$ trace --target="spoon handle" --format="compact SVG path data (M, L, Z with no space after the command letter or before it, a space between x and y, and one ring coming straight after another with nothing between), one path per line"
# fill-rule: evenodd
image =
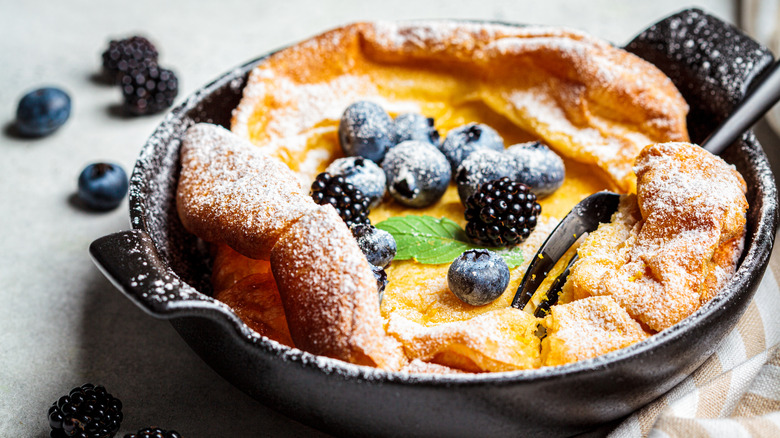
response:
M760 82L743 100L729 117L702 143L702 147L713 154L720 154L724 149L735 141L771 108L780 98L780 60L771 66L769 71Z

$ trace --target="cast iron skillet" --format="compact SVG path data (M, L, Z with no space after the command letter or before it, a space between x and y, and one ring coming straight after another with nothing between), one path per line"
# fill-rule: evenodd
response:
M238 103L247 74L262 58L232 70L190 97L168 115L143 148L131 178L130 212L133 230L98 238L89 248L96 263L124 294L152 316L168 319L190 346L227 380L259 400L293 418L335 434L357 436L561 436L587 432L620 419L672 388L710 356L747 307L768 263L777 224L776 186L766 156L750 131L721 155L741 172L747 182L749 206L745 249L738 271L717 297L683 322L647 340L603 356L563 366L524 371L462 376L410 375L357 366L291 349L257 335L240 321L228 307L211 298L207 247L183 229L176 212L174 195L180 168L178 157L181 135L193 122L210 122L229 126L231 111ZM688 120L692 141L699 142L719 124L742 97L750 84L773 60L769 51L731 26L694 8L655 23L625 47L656 65L669 75L692 107Z

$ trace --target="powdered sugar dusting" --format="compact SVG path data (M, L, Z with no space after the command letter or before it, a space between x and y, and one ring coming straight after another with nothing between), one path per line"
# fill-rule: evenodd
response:
M600 296L587 298L570 303L552 306L551 315L546 318L547 337L543 342L543 351L545 355L544 365L550 366L573 362L597 356L626 346L644 339L649 336L636 321L609 296Z
M183 143L181 152L182 168L177 196L178 211L185 226L199 236L211 242L226 243L243 254L255 258L266 258L281 232L305 213L314 209L315 205L306 191L298 183L293 173L282 163L265 155L260 150L221 127L208 124L198 124L188 130Z
M728 164L697 146L686 143L667 143L648 146L640 154L635 168L638 178L637 202L640 213L617 215L611 224L595 231L582 246L589 250L581 255L565 287L573 287L577 296L610 295L633 317L653 331L664 330L686 318L716 294L723 282L734 272L745 231L747 203L744 193L746 188L741 176ZM628 208L633 197L621 202L619 213Z

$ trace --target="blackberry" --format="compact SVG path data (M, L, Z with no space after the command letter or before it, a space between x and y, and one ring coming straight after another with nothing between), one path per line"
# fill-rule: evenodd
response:
M124 75L121 80L121 84L124 101L123 107L129 113L135 115L144 115L159 112L171 106L178 93L178 80L174 72L155 65L147 67L132 71Z
M527 238L536 225L538 216L541 211L541 207L536 201L536 197L525 184L513 180L508 177L504 177L483 184L476 193L469 197L466 203L465 219L467 220L466 233L472 240L480 244L499 247L519 244Z
M343 176L334 176L327 172L323 172L317 176L311 187L311 195L315 203L322 205L326 204L330 204L334 206L338 213L348 226L363 224L369 224L368 215L370 211L369 206L369 198L363 195L363 193L345 180Z
M125 434L123 438L181 438L181 435L177 432L173 430L166 430L156 427L147 427L149 428L140 429L135 433L129 434Z
M123 418L121 410L123 405L118 399L109 394L103 386L98 386L88 383L71 390L68 395L61 396L49 409L48 414L49 423L52 430L50 434L51 438L73 437L96 438L109 438L114 436L118 430Z
M112 83L119 83L123 75L139 69L157 64L158 56L158 52L154 45L146 38L139 36L135 36L120 40L114 40L110 41L109 46L102 54L102 61L103 69L106 80Z

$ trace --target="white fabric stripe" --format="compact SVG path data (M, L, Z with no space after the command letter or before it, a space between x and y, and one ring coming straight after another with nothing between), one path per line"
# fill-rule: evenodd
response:
M767 359L767 352L763 351L751 359L737 367L732 372L728 395L720 416L727 416L731 414L739 401L750 386L751 382L760 371Z
M779 429L780 427L780 412L772 412L761 417L771 422L777 426Z
M608 438L630 438L641 437L641 426L637 415L633 415L624 421L614 430L609 433Z
M749 392L768 399L776 401L780 401L780 367L773 365L766 364L761 370L754 380L750 385Z
M751 438L751 434L737 422L729 419L719 419L715 420L700 420L696 422L705 429L709 434L711 438Z
M741 336L736 328L728 334L719 347L716 352L722 366L722 371L726 372L734 368L746 360L746 356L745 347Z
M699 391L696 386L695 381L690 377L688 377L676 387L670 397L673 400L665 410L663 414L683 418L693 418L696 416L698 405Z
M649 433L647 438L671 438L670 436L663 432L659 430L654 428Z
M780 343L780 318L776 317L780 314L780 288L778 288L776 280L771 269L767 269L766 273L758 288L754 299L758 305L757 306L760 315L764 326L766 347L768 349Z

